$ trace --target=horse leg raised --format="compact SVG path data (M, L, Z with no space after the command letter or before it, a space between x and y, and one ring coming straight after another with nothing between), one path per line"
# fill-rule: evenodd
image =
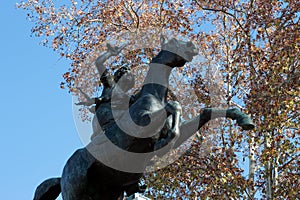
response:
M241 126L243 130L249 130L254 129L255 126L250 117L250 116L244 113L238 109L236 108L227 109L205 108L198 116L190 120L186 121L180 125L180 136L177 140L174 146L174 149L178 147L183 143L190 137L195 133L205 124L212 119L223 117L229 118L233 120L236 120L239 126Z
M164 128L168 127L167 128L167 132L166 137L161 138L156 142L154 146L154 150L158 150L167 145L168 145L168 149L167 147L164 151L159 152L157 155L161 157L167 153L170 149L172 149L177 139L179 138L180 134L180 118L182 113L182 109L180 104L176 101L170 101L172 102L168 102L165 108L166 110L170 115L167 120Z

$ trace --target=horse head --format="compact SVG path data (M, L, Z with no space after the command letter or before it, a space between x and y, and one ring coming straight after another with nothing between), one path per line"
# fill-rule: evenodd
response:
M185 42L187 41L178 40L175 38L173 38L168 41L162 36L161 37L161 47L163 55L163 59L170 62L171 63L166 63L168 66L173 67L181 67L187 62L188 62L192 61L193 57L198 54L198 48L190 41Z

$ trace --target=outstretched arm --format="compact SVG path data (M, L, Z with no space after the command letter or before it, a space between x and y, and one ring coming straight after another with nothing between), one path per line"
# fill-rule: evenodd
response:
M101 97L97 98L92 98L88 96L85 92L83 92L81 88L77 88L84 96L86 100L86 101L75 103L75 105L81 105L90 106L97 103L97 102L102 100L102 99Z
M96 59L95 64L97 69L100 76L101 77L105 70L106 69L104 65L104 62L110 58L112 56L117 56L122 50L125 46L126 45L124 45L120 47L113 47L109 44L107 44L107 51L105 52Z

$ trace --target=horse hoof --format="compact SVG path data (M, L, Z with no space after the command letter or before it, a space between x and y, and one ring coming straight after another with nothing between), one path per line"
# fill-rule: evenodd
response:
M248 115L245 115L237 119L237 121L238 125L242 127L243 130L251 130L255 128L255 126L251 119Z

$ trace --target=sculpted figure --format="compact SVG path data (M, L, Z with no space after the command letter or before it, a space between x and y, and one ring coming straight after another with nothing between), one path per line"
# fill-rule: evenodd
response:
M48 199L49 200L54 199L61 193L64 200L87 200L96 199L115 200L123 198L124 190L129 195L135 192L139 181L149 162L156 154L165 154L166 144L170 148L177 148L206 123L213 118L226 117L236 121L245 130L249 130L255 128L249 116L235 108L227 109L223 109L205 108L197 117L180 124L181 106L175 102L168 102L167 98L169 82L169 76L173 68L177 67L181 67L187 62L191 61L198 52L198 50L192 42L185 42L173 38L172 40L162 42L162 50L154 57L149 65L149 70L145 79L143 86L130 105L126 105L126 112L119 112L121 113L113 122L101 122L101 113L96 121L100 121L103 134L97 134L93 139L85 148L79 149L70 157L65 166L61 177L48 179L39 185L36 191L34 200ZM126 84L118 84L121 92L129 88ZM100 103L97 110L100 110L106 103ZM118 97L115 104L121 108L123 104L118 104ZM167 132L161 130L168 124ZM97 67L101 75L103 69ZM96 126L93 131L98 131ZM110 101L114 101L113 97ZM122 78L120 80L127 80Z
M122 66L112 75L109 71L104 65L105 61L112 56L116 56L121 52L124 47L113 47L108 44L108 50L98 57L95 63L97 69L100 76L100 80L103 85L102 93L100 97L91 98L79 88L78 88L85 97L86 101L77 103L76 105L83 105L87 106L96 105L89 109L95 115L92 122L93 130L92 139L98 134L102 133L104 128L109 124L114 122L114 120L118 119L122 113L121 110L127 109L126 100L130 99L129 104L133 102L134 97L129 97L126 92L134 86L134 76L131 72L130 68ZM114 117L111 109L112 103L114 107ZM114 97L112 100L112 93L114 91ZM120 112L117 111L120 110Z

